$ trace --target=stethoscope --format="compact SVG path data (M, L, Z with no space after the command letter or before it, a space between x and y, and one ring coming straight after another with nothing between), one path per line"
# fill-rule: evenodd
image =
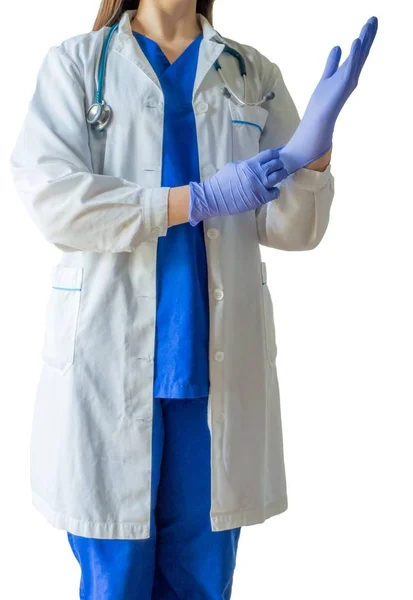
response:
M119 22L111 26L109 33L105 40L100 57L98 71L97 83L95 101L88 109L86 115L87 121L93 129L100 131L104 130L110 121L113 111L103 98L107 59L109 49L112 38L118 28ZM240 53L227 45L225 45L223 51L235 57L238 62L240 73L242 77L244 86L244 99L242 100L232 91L222 72L222 68L218 58L214 63L214 67L219 74L224 84L221 89L221 93L239 107L250 106L258 106L267 101L272 100L275 96L274 92L269 92L260 100L256 102L247 102L247 74L245 61Z

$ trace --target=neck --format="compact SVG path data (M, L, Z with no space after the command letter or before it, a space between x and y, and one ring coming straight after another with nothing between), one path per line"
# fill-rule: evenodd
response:
M196 0L140 0L136 14L131 23L131 29L155 40L163 40L169 42L176 40L191 40L198 36L202 31L196 17Z

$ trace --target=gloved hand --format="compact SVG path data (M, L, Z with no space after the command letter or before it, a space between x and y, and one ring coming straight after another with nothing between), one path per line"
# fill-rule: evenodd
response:
M350 53L345 62L338 68L341 56L341 49L338 45L332 49L328 57L322 77L314 91L301 121L291 140L284 147L278 148L280 156L289 174L317 159L330 149L336 120L346 101L357 86L359 77L377 32L378 22L377 17L371 17L362 28L360 36L353 41Z
M272 149L268 149L247 160L241 161L229 162L214 175L210 178L202 182L189 182L190 191L189 222L193 227L207 217L232 215L252 210L266 203L279 197L280 192L276 185L286 178L288 174L279 158L278 151Z

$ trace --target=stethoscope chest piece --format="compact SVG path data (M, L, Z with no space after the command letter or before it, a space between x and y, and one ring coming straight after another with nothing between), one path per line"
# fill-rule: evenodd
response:
M112 114L112 110L109 105L104 102L100 103L96 102L91 105L87 112L87 122L91 125L93 129L100 131L104 129L110 121Z

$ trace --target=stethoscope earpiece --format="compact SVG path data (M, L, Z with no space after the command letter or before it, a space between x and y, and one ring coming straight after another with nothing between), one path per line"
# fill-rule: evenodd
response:
M230 91L229 91L227 87L223 87L221 88L221 92L226 98L230 99L232 95Z
M276 94L272 91L268 93L264 96L264 102L269 101L273 99L274 99L275 95Z
M273 99L275 96L274 92L269 92L260 100L256 102L247 102L247 73L245 60L239 52L226 45L225 45L223 51L233 56L238 62L240 74L243 80L244 92L244 97L242 101L231 89L225 77L222 72L222 68L218 58L215 60L214 67L219 74L224 84L224 85L220 90L224 97L232 101L237 107L252 106L259 106L265 102Z
M252 103L242 101L232 92L228 89L229 88L225 86L221 88L221 92L223 96L232 101L235 105L239 107L250 106L259 106L264 103L271 100L275 97L275 93L271 91L266 94L260 101Z

